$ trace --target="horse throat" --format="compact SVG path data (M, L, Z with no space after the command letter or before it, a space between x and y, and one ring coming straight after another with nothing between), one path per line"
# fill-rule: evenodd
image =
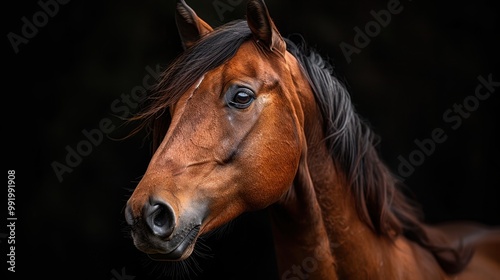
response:
M303 157L299 166L296 178L292 187L280 201L272 206L270 211L278 268L280 275L280 279L336 279L335 266L333 257L330 250L330 241L323 221L321 208L318 202L309 173L307 164L302 164L307 160Z

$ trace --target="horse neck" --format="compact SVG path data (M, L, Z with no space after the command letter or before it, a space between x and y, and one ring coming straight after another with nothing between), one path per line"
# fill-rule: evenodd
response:
M384 276L380 269L383 264L385 271L396 271L391 260L395 258L390 241L376 235L358 216L354 199L347 186L345 177L336 167L327 149L324 139L320 117L305 120L307 145L306 154L300 163L294 184L283 200L273 206L271 213L278 265L279 270L283 279L345 279L366 279L375 275ZM318 108L311 112L306 112L305 116L317 116Z
M346 177L335 165L321 136L316 135L310 138L308 164L312 167L310 172L318 204L321 210L323 223L325 227L330 244L330 251L335 261L337 276L342 279L373 279L374 275L381 275L381 264L385 262L386 269L391 257L391 242L375 234L373 230L359 218L356 208L356 202L346 182ZM322 131L317 129L313 131Z
M308 144L308 151L307 164L310 170L309 175L312 182L312 188L316 201L312 204L317 204L320 209L322 223L325 229L329 243L329 248L336 267L336 277L343 279L395 279L408 278L419 279L420 267L436 267L436 263L428 251L414 245L401 235L391 240L387 236L378 235L365 221L361 220L356 203L360 203L353 195L351 186L347 182L347 177L336 164L324 141L323 126L318 110L313 111L305 115L317 117L306 120L305 131ZM377 165L381 163L376 153L371 153L365 157L365 164ZM385 172L384 167L377 172ZM304 184L301 188L309 188ZM379 186L382 191L386 188ZM364 203L371 203L367 199Z

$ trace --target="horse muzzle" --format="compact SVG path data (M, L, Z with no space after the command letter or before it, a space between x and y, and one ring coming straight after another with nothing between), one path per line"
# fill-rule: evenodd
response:
M172 207L166 202L160 199L148 199L144 204L141 211L134 213L130 200L127 204L125 211L125 218L127 223L131 229L131 235L134 241L134 245L141 251L147 254L151 258L155 260L170 261L182 260L188 257L192 252L201 227L201 219L197 215L189 214L184 215L176 221L176 216Z

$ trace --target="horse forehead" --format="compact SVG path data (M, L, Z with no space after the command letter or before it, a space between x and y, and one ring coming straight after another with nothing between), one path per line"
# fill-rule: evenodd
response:
M262 50L255 41L251 40L250 41L244 42L237 51L233 58L228 61L225 68L227 72L233 72L237 74L242 74L254 77L271 76L279 76L282 69L280 66L281 64L274 55L268 54L266 50Z

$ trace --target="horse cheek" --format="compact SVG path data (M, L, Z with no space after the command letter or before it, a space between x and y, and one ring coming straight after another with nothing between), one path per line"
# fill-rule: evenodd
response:
M250 178L249 183L252 187L248 188L248 197L247 201L251 202L252 208L262 209L278 201L281 197L291 186L297 169L300 156L296 149L292 149L287 145L278 146L274 145L264 152L265 156L258 157L255 163L256 170Z

